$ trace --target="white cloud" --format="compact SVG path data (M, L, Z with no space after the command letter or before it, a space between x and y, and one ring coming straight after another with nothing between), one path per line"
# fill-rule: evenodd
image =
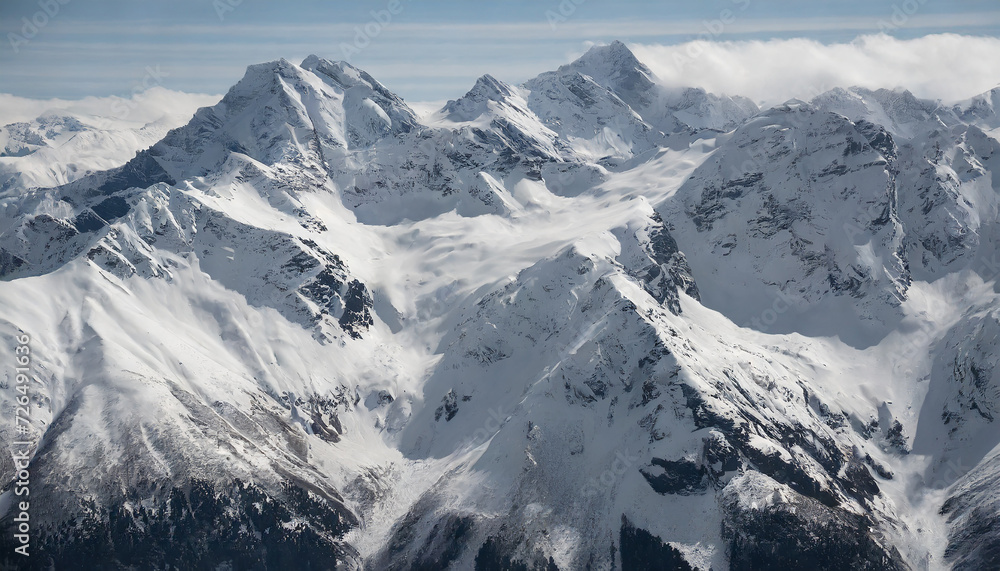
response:
M824 44L810 39L716 42L697 41L676 45L634 44L629 47L667 85L701 87L711 92L743 95L766 104L780 103L792 97L807 100L833 87L906 88L919 97L953 102L985 92L1000 84L1000 38L939 34L904 40L880 34L863 36L849 43Z
M171 123L183 123L185 118L191 116L199 107L213 105L221 99L221 95L193 94L170 90L157 86L127 98L115 96L101 97L87 97L77 100L53 99L33 99L0 93L0 126L20 121L29 121L39 116L54 113L65 113L102 122L107 127L119 126L138 127L151 122L164 119Z

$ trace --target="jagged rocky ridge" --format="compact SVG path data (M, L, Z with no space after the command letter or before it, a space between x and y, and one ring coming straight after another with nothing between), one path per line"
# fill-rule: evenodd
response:
M365 71L316 57L254 65L224 98L122 165L51 188L10 183L0 199L0 327L7 359L21 331L33 337L31 471L38 568L75 564L91 568L670 569L979 569L996 565L998 509L996 328L997 146L996 92L946 107L901 91L844 89L762 110L746 99L666 87L617 41L516 87L484 75L465 96L422 118ZM5 127L7 155L27 157L74 123L52 119ZM0 455L0 471L9 503L15 464ZM9 412L15 405L8 378L0 403Z

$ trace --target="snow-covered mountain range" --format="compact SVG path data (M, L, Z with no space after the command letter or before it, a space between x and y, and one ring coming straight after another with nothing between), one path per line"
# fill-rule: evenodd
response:
M0 394L0 440L29 443L33 568L80 569L1000 569L1000 251L1000 89L954 105L922 100L905 91L847 88L761 110L749 99L665 86L618 41L517 86L484 74L466 94L424 117L360 68L318 57L253 65L220 101L176 128L98 129L84 117L50 115L0 128L0 358L5 364ZM16 432L15 348L28 334L32 358L28 435ZM18 466L0 454L2 544L11 553Z

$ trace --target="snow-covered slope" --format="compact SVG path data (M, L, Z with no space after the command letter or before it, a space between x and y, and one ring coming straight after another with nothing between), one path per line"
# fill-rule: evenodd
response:
M761 113L718 141L719 149L684 183L664 209L666 219L674 221L682 249L691 259L707 303L740 324L815 335L838 335L850 344L871 344L882 338L895 323L894 309L905 296L909 280L903 249L904 230L896 213L897 193L888 161L857 126L842 116L793 102ZM769 314L761 324L763 312L774 312L775 302L793 315L776 324ZM740 296L732 296L733 286L740 288Z
M906 242L907 255L913 275L920 279L933 279L968 266L978 257L989 256L995 250L997 211L996 192L1000 187L993 181L992 172L996 167L997 139L984 130L993 125L988 105L989 93L949 108L927 101L918 100L908 92L882 90L874 91L855 88L849 90L838 89L818 97L813 103L822 108L842 114L856 121L871 142L886 158L897 189L899 219L908 230Z
M0 230L0 359L13 364L18 335L31 337L30 431L0 423L0 437L30 456L35 568L386 569L985 569L997 567L1000 464L997 277L1000 273L995 92L947 107L898 91L846 88L761 111L746 99L665 86L617 41L515 87L485 74L467 93L420 120L405 102L361 69L316 57L254 65L223 98L131 156L108 151L106 170L46 180L25 165L2 199ZM47 117L2 131L9 160L23 160L55 148L100 155L73 120ZM2 547L11 542L16 464L0 455ZM12 418L19 402L12 368L0 380L0 410Z
M645 153L658 146L670 144L672 134L685 144L692 135L703 130L730 130L759 109L748 99L712 95L698 89L669 89L656 83L653 73L633 55L623 43L617 41L607 46L595 46L577 60L552 72L543 73L523 85L529 91L528 104L544 123L572 143L572 147L593 160L604 158L627 158Z
M0 196L10 196L32 187L51 187L68 183L88 175L123 165L139 151L159 141L169 130L186 122L191 116L178 113L165 115L147 123L112 121L102 117L47 114L29 122L20 122L0 127Z

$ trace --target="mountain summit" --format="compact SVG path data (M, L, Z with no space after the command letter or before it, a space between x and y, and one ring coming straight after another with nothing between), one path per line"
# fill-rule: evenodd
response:
M649 104L642 96L654 88L655 77L648 67L641 63L626 45L617 40L605 46L593 46L582 56L573 62L559 68L563 72L571 70L591 77L598 83L611 89L624 101L630 105L642 107Z

